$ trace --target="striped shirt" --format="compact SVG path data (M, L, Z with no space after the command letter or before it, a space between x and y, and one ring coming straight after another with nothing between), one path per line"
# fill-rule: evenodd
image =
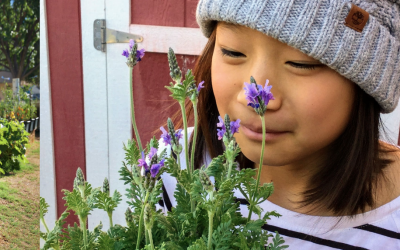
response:
M285 245L289 245L288 249L325 250L339 249L354 250L368 249L373 250L393 250L400 249L400 196L390 202L380 207L365 213L359 214L352 218L346 217L327 217L306 215L294 212L281 207L267 200L259 205L265 211L275 211L282 216L278 218L272 216L262 228L274 234L277 230L285 241ZM177 183L175 178L166 173L161 176L164 182L163 191L163 200L159 203L165 212L177 205L173 194ZM235 195L241 203L240 210L244 217L248 217L247 201L239 191L235 190ZM207 154L204 159L207 165L212 161ZM181 153L181 163L185 164L184 153ZM258 219L258 216L253 213L251 219ZM160 141L160 146L165 144ZM169 155L171 150L167 149Z

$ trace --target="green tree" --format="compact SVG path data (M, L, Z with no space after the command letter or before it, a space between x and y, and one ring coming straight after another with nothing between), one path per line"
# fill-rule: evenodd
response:
M19 78L22 80L29 80L32 78L37 78L39 74L39 0L16 0L12 1L4 0L0 0L0 68L3 68L11 73L13 78Z

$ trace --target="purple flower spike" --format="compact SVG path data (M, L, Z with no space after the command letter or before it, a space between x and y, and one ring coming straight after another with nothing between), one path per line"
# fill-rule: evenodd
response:
M155 178L159 172L159 171L164 165L164 161L166 160L162 159L159 163L155 164L152 165L150 171L152 179L153 178Z
M238 132L240 125L240 119L235 120L237 121L231 121L230 123L231 131L232 135L237 132Z
M133 39L130 39L129 45L130 49L131 51L135 43Z
M219 127L222 129L217 129L218 140L221 140L223 137L226 131L226 127L225 126L224 121L221 116L218 116L219 122L218 124L217 122L217 127Z
M272 87L273 86L268 86L269 80L266 80L266 82L264 87L265 88L260 91L261 93L261 97L265 104L266 105L268 104L270 100L274 100L273 94L270 91Z
M257 103L258 104L257 96L259 95L259 92L255 85L250 83L250 84L245 82L245 85L247 86L244 87L245 91L246 99L248 102L248 106L252 106L254 109L254 105L255 107Z
M129 53L128 49L126 49L122 51L124 52L121 54L127 58L129 57Z
M151 176L153 178L155 178L159 172L159 170L160 170L162 166L159 164L153 164L150 170Z
M183 136L181 132L182 132L182 129L179 129L175 134L175 138L176 138L178 142L179 140L179 139L183 138Z
M203 83L204 85L204 81L203 81L199 83L197 90L198 94L200 91L200 89L204 88Z
M129 44L129 49L124 49L122 55L125 56L127 58L127 62L126 62L129 67L133 67L140 61L141 61L144 56L145 52L145 50L143 49L138 50L137 47L137 45L133 39L130 39Z
M149 159L152 159L155 154L156 156L157 150L158 149L151 147L150 151L148 155Z
M149 170L149 166L147 164L145 160L145 156L143 151L142 154L141 152L142 158L137 161L139 162L138 166L143 167L145 167L143 168L147 171Z
M271 90L272 86L268 86L269 80L266 80L265 86L259 85L256 83L253 77L251 77L251 82L250 84L245 82L245 87L244 87L246 98L248 102L247 106L250 106L255 109L256 113L261 116L263 116L267 109L267 106L270 100L274 100L273 93L272 95Z
M225 129L224 121L221 116L218 116L219 122L218 124L217 122L217 127L220 127Z
M139 49L141 50L137 50L136 57L138 62L141 61L144 56L145 52L145 50L143 49Z
M172 139L168 132L162 127L160 127L160 129L162 132L161 138L164 140L165 146L170 145L171 145L171 141Z

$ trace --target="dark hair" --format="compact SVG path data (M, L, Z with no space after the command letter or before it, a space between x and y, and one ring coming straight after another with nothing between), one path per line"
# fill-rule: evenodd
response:
M350 121L344 131L330 146L328 161L311 176L307 190L303 193L304 199L299 203L300 207L318 204L317 208L325 208L337 215L352 215L366 211L367 206L375 207L374 192L377 186L378 177L383 175L383 169L394 161L381 157L386 153L396 151L383 148L379 142L379 129L382 124L380 117L380 107L375 100L356 85L355 97ZM216 36L216 29L214 29L202 53L199 57L194 70L194 74L197 81L204 81L204 88L200 93L198 104L198 132L196 141L195 164L195 169L200 168L205 161L206 149L212 158L224 153L222 143L217 138L218 111L211 83L211 65ZM253 168L255 164L240 152L237 160L241 168ZM191 104L187 102L186 109L189 117L193 112ZM191 149L192 139L191 137L189 150Z

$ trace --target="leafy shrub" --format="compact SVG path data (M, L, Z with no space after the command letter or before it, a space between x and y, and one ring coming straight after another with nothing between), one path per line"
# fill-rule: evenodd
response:
M0 119L1 128L0 129L0 172L4 174L20 169L20 164L19 160L25 160L25 155L26 149L25 147L28 143L28 134L25 130L23 125L16 120Z

